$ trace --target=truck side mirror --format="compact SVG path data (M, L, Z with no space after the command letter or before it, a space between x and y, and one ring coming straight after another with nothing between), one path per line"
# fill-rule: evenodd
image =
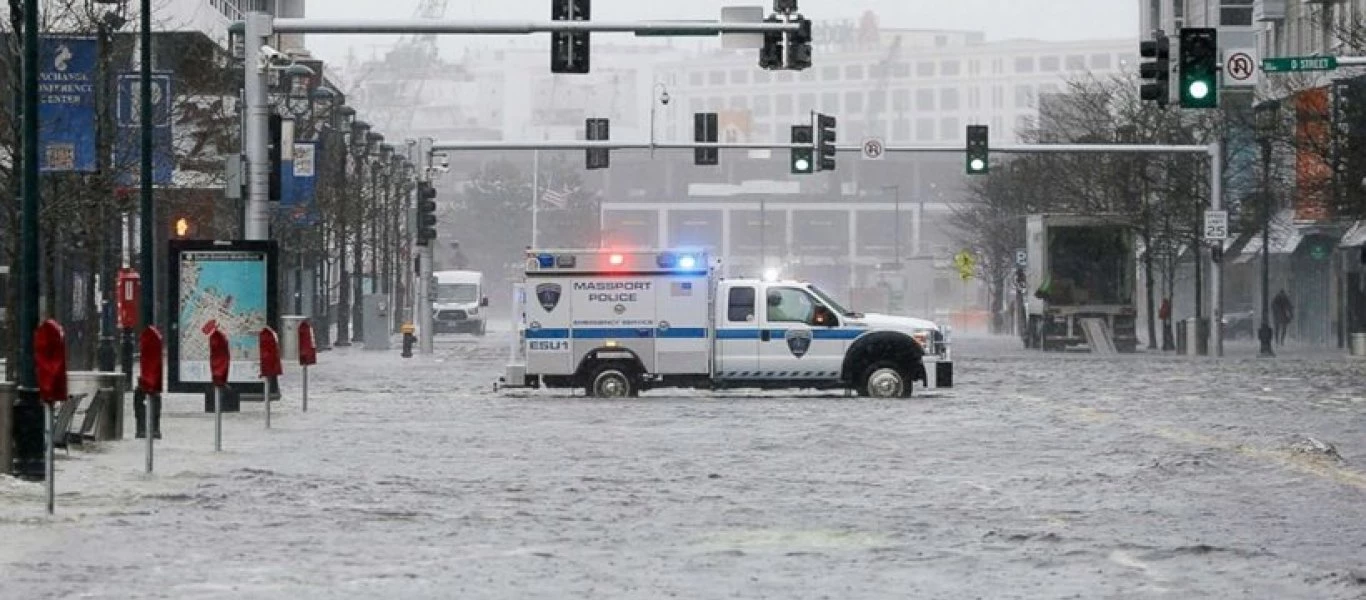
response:
M489 299L486 297L482 297L479 304L480 307L488 307L489 305Z

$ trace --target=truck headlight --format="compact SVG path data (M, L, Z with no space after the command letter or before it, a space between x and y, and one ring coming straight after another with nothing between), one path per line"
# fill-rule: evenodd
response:
M469 309L467 314L470 316L477 316L479 313L479 309L477 307Z

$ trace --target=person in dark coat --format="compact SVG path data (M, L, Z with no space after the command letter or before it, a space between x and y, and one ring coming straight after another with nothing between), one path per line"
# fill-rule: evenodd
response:
M1294 309L1290 299L1283 288L1274 298L1272 304L1272 313L1275 339L1278 345L1284 345L1289 325L1294 317Z

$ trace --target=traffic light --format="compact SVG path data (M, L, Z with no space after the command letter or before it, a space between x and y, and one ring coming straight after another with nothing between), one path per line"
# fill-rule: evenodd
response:
M766 70L781 70L783 66L782 52L783 48L783 34L779 32L763 32L764 40L759 52L759 66ZM764 23L782 23L777 17L771 15L764 19Z
M695 113L694 117L695 123L695 141L705 143L715 143L719 141L718 118L718 113ZM695 148L695 166L719 165L719 148Z
M818 166L820 171L833 171L836 167L836 129L837 121L835 117L823 114L817 113L816 118L816 132L818 139Z
M788 63L785 67L789 70L800 71L812 66L812 22L798 14L796 20L800 27L798 32L788 34Z
M590 68L589 51L590 33L585 32L552 32L552 46L551 69L553 73L588 73ZM590 0L552 0L552 21L588 21L590 17Z
M437 218L435 214L436 208L436 191L430 182L423 181L418 183L416 244L420 246L426 246L436 239L437 235L436 230Z
M968 125L967 131L966 167L968 175L985 174L989 172L989 127L984 125Z
M277 202L281 200L281 185L283 120L280 115L272 112L269 116L268 123L268 158L269 164L268 187L268 200Z
M604 118L588 118L586 122L586 139L590 141L609 141L609 120ZM610 151L604 148L600 149L592 148L586 150L586 168L590 170L608 168L610 163Z
M1143 58L1154 59L1150 62L1144 62L1140 64L1140 75L1144 82L1140 88L1140 96L1143 101L1154 101L1162 108L1166 108L1170 98L1170 39L1164 32L1158 32L1153 41L1145 41L1140 44L1140 53Z
M1183 28L1180 34L1179 61L1180 85L1180 103L1183 108L1206 109L1218 107L1218 71L1219 63L1217 30L1213 28Z
M812 127L808 125L794 125L791 129L791 143L803 145L797 148L792 148L790 154L790 166L792 174L809 174L814 172L813 157L813 134Z

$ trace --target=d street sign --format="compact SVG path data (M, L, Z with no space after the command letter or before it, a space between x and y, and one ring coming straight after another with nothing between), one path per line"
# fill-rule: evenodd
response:
M1268 73L1287 72L1322 71L1329 71L1336 70L1338 66L1337 56L1308 56L1306 57L1289 57L1265 59L1262 64L1263 70Z

